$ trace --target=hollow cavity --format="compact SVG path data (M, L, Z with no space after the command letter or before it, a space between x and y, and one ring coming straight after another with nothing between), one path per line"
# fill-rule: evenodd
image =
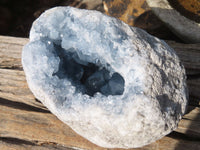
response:
M111 74L106 68L101 66L101 65L84 61L80 58L79 57L77 53L73 48L66 50L61 47L61 46L54 44L55 51L57 56L60 58L59 67L58 71L53 74L53 76L57 75L56 76L61 79L67 78L72 84L76 89L76 92L81 92L82 94L86 94L90 96L94 96L95 93L99 92L104 95L106 96L111 95L122 95L124 91L124 84L125 82L123 78L120 74L116 72Z

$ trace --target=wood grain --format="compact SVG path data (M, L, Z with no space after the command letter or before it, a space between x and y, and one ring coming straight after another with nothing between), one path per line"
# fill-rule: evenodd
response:
M23 45L28 42L29 39L0 36L0 115L0 150L7 150L11 149L22 150L30 149L47 150L60 150L77 149L100 150L105 150L105 148L100 147L90 142L77 134L68 126L60 121L52 114L35 98L28 88L21 64L21 53ZM186 150L191 149L196 150L200 149L200 110L199 106L200 93L199 89L200 85L200 77L198 73L200 69L200 48L200 44L181 44L168 41L168 44L174 48L185 66L187 70L194 70L192 73L188 74L188 87L190 91L190 99L187 113L184 116L180 122L177 130L157 141L151 144L134 150L174 150L172 149L181 150Z
M200 73L200 43L196 44L186 44L178 43L171 41L166 41L173 49L174 47L174 49L181 60L183 62L184 66L185 67L188 74L193 70L193 72Z

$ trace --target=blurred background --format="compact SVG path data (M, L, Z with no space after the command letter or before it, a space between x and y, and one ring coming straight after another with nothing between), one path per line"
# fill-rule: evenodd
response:
M179 42L183 42L175 35L153 14L151 10L148 6L145 0L15 0L0 0L0 35L3 35L19 37L28 37L31 26L34 20L38 18L42 12L50 8L57 6L71 6L83 9L89 9L96 10L111 16L118 18L123 21L132 26L140 27L145 30L149 33L162 39L167 40L173 40Z

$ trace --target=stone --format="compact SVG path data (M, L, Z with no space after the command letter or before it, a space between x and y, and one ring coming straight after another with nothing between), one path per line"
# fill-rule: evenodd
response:
M126 1L118 0L113 0L115 1L107 0L102 0L103 2L103 4L104 10L107 15L115 17L123 21L129 25L131 26L135 26L135 22L137 18L138 17L149 10L150 10L146 2L146 0L124 0ZM144 22L146 21L144 20L143 20Z
M72 128L76 132L90 141L102 147L111 148L131 148L144 146L161 138L175 129L178 123L185 112L187 103L187 91L185 70L174 50L167 45L164 41L150 35L141 29L132 27L115 18L108 16L96 11L85 10L69 7L58 7L45 11L33 24L30 33L30 42L24 46L22 54L22 63L23 67L29 87L37 99L39 99L47 108L61 120Z
M152 10L155 15L175 34L186 43L199 43L200 41L200 19L199 12L200 4L198 0L180 0L176 1L172 0L146 0L149 6Z

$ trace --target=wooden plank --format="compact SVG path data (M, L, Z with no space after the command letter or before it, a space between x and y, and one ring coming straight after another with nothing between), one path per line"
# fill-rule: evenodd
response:
M55 143L69 147L77 146L81 148L92 148L96 146L78 135L69 127L56 118L55 116L50 113L43 112L39 112L36 110L20 109L21 107L19 103L15 104L14 108L12 104L9 100L4 99L0 99L0 112L1 116L0 119L0 136L6 138L11 138L22 139L26 141L37 141L40 143L48 144L49 143Z
M0 69L0 97L4 99L9 99L9 100L14 102L18 102L31 106L36 109L36 108L40 108L41 109L40 111L47 111L47 110L42 104L37 102L32 93L28 90L28 85L27 87L25 76L23 71L14 70L8 69ZM27 107L28 106L24 107L27 108ZM39 111L39 109L37 110ZM29 108L30 110L30 107Z
M197 78L188 79L187 82L188 87L190 96L194 97L193 102L198 105L200 105L200 78L199 77Z
M94 150L94 149L103 150L104 148L99 147L91 143L85 139L78 135L69 127L56 118L53 114L43 111L39 111L35 109L27 109L22 107L28 107L23 105L23 100L20 101L16 100L16 103L13 104L13 101L1 98L0 101L0 137L7 139L14 138L19 140L26 141L25 145L29 147L34 147L39 145L38 143L42 144L55 143L53 144L63 145L67 147L75 147ZM160 149L166 147L169 149L175 149L177 145L181 140L183 144L187 145L185 149L182 145L180 145L182 150L187 150L188 146L196 148L196 149L200 147L200 142L179 138L175 139L172 133L172 135L163 138L149 145L138 149L142 150L147 149ZM200 112L198 106L197 108L192 110L189 114L185 115L183 120L180 123L177 132L182 133L187 137L188 130L192 130L196 135L199 135L200 130L199 121ZM6 142L0 139L4 143L0 143L0 145L6 146ZM192 126L190 126L194 121L199 123ZM26 144L26 142L31 142L35 145ZM18 147L15 142L14 146L13 144L10 146ZM11 144L7 144L9 146ZM34 106L37 107L37 105Z
M47 145L52 148L55 145L63 145L67 147L71 147L71 148L75 147L92 150L104 150L104 148L99 147L91 143L78 135L73 131L66 125L56 118L53 114L40 112L29 110L23 110L4 105L0 105L0 114L2 114L0 118L0 137L1 135L0 142L0 147L2 146L17 147L17 149L21 149L20 145L15 142L21 141L27 148L34 148L41 145ZM138 148L138 150L143 150L150 149L154 150L159 149L167 149L171 150L173 149L188 150L188 147L193 147L193 150L198 149L200 146L199 140L189 140L182 135L180 137L173 133L149 145L142 148ZM9 144L11 138L15 143ZM180 146L180 148L177 148L178 144ZM52 142L54 145L51 146Z
M30 41L26 38L19 38L3 36L0 36L0 68L10 68L14 69L17 68L22 69L21 62L21 53L23 46ZM174 48L181 60L186 68L188 72L192 72L190 71L191 69L194 73L195 71L199 73L200 73L200 43L198 44L183 44L170 41L165 41L173 48Z
M179 125L177 129L176 128L176 132L177 132L187 135L188 137L197 138L199 139L199 143L200 141L200 108L198 107L193 107L189 112L184 115L182 119L179 123ZM189 107L191 107L190 105Z
M0 95L1 99L8 100L9 100L7 104L5 104L6 105L14 105L19 107L19 109L24 109L29 110L46 113L49 113L45 106L43 106L40 102L36 100L28 88L23 71L15 70L4 69L0 69ZM196 109L192 108L196 111L192 111L190 112L191 116L187 115L184 120L185 123L181 123L182 128L188 129L188 127L187 127L190 122L191 119L195 120L195 116L199 111L198 106ZM197 131L196 129L197 134L200 134L200 129L199 127ZM4 103L3 101L0 101L0 105L4 105ZM190 109L192 107L191 105ZM187 117L189 117L190 118L186 118ZM184 125L188 124L187 125L187 126Z
M24 38L19 38L3 36L0 36L0 68L20 69L22 69L21 62L21 53L23 45L25 45L28 41L28 39Z
M182 62L183 62L184 66L185 67L187 72L190 73L191 71L200 73L200 43L196 44L188 44L178 43L171 41L166 41L176 52Z
M77 150L76 148L72 148L71 146L71 148L62 146L55 143L50 143L50 142L46 144L44 143L32 142L28 141L15 138L11 138L5 137L6 138L2 137L4 138L0 138L0 149L3 150L31 150L29 149L34 150Z
M92 143L75 133L70 127L63 123L47 110L47 108L41 104L38 100L36 100L28 88L21 64L21 53L23 45L27 43L29 39L0 36L0 115L0 149L15 149L19 150L28 149L62 149L77 149L77 148L93 150L104 150L105 148L100 147ZM199 104L200 94L199 90L200 84L200 77L198 72L200 69L200 61L198 62L200 58L200 44L182 44L167 41L173 47L174 47L183 62L183 64L187 66L186 70L190 70L189 77L187 81L190 92L190 100L187 114L182 118L176 131L149 145L136 149L139 150L157 150L161 149L172 150L172 149L183 150L194 149L192 150L200 149L200 111ZM188 57L184 54L187 53Z

